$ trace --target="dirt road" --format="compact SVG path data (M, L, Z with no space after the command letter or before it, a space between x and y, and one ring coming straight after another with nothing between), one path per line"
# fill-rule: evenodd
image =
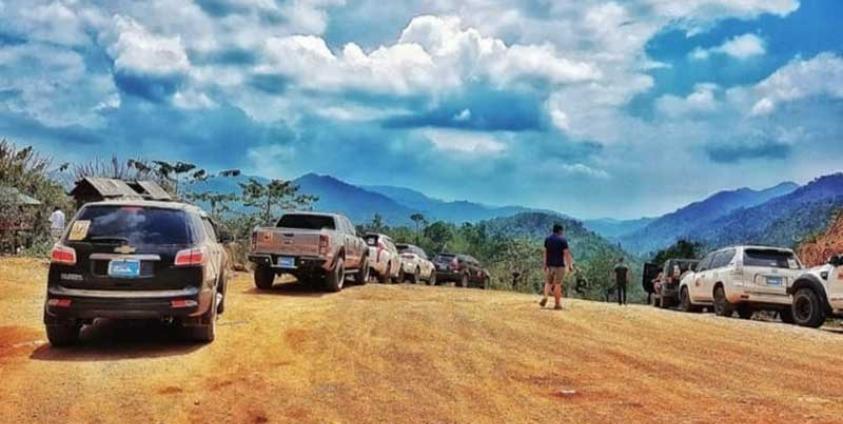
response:
M538 309L534 297L510 293L407 285L350 287L339 294L310 293L288 283L268 293L256 292L244 273L232 280L226 314L222 316L216 342L206 346L180 342L175 332L158 324L134 325L103 321L85 329L81 346L57 351L46 344L40 320L46 265L32 260L4 259L0 261L0 423L53 422L152 423L207 422L415 422L426 423L535 422L608 423L627 422L698 423L843 422L843 335L829 330L810 330L780 324L682 314L652 308L571 301L563 312Z

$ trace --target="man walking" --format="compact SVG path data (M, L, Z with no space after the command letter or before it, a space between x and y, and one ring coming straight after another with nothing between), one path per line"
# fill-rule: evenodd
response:
M545 263L546 283L544 287L543 296L540 302L541 308L546 305L550 293L552 290L555 300L555 305L554 309L561 310L562 283L566 272L571 270L573 266L573 259L566 239L563 234L564 230L563 225L555 224L552 229L552 234L545 239Z
M614 267L614 271L617 290L618 305L627 305L627 295L628 277L629 269L624 262L624 258L620 257Z
M55 207L53 212L49 218L50 226L50 230L51 236L54 242L59 240L64 230L65 224L65 216L63 212L59 207Z

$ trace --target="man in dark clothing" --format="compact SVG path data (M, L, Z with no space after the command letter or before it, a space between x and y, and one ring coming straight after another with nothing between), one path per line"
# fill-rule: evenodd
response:
M561 310L562 283L565 273L573 268L573 259L566 239L563 234L564 230L561 225L557 224L553 226L553 233L545 239L545 262L546 283L544 287L543 297L539 303L543 307L546 305L548 297L551 291L553 292L555 303L554 309Z
M624 258L622 256L618 261L613 270L614 270L617 292L617 297L619 305L627 305L627 295L628 277L629 269L624 262Z

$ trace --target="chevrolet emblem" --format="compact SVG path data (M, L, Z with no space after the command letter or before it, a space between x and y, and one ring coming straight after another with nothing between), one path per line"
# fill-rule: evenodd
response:
M135 252L136 248L133 247L128 245L122 245L122 246L115 248L114 251L115 253L124 254L130 254Z

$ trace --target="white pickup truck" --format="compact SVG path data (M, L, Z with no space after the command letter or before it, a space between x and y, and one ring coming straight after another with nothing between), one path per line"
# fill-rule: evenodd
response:
M322 283L327 290L335 292L342 290L347 274L354 274L357 284L365 284L369 277L368 247L365 241L357 235L355 228L347 217L337 214L305 212L284 214L278 221L275 227L259 227L253 230L249 260L255 264L254 279L256 287L260 289L270 289L274 282L275 276L283 273L292 274L301 282L307 284Z
M810 269L798 278L792 286L788 288L788 293L793 296L792 314L796 324L808 327L820 327L825 321L827 317L843 317L843 255L838 255L830 258L828 262L824 265Z

